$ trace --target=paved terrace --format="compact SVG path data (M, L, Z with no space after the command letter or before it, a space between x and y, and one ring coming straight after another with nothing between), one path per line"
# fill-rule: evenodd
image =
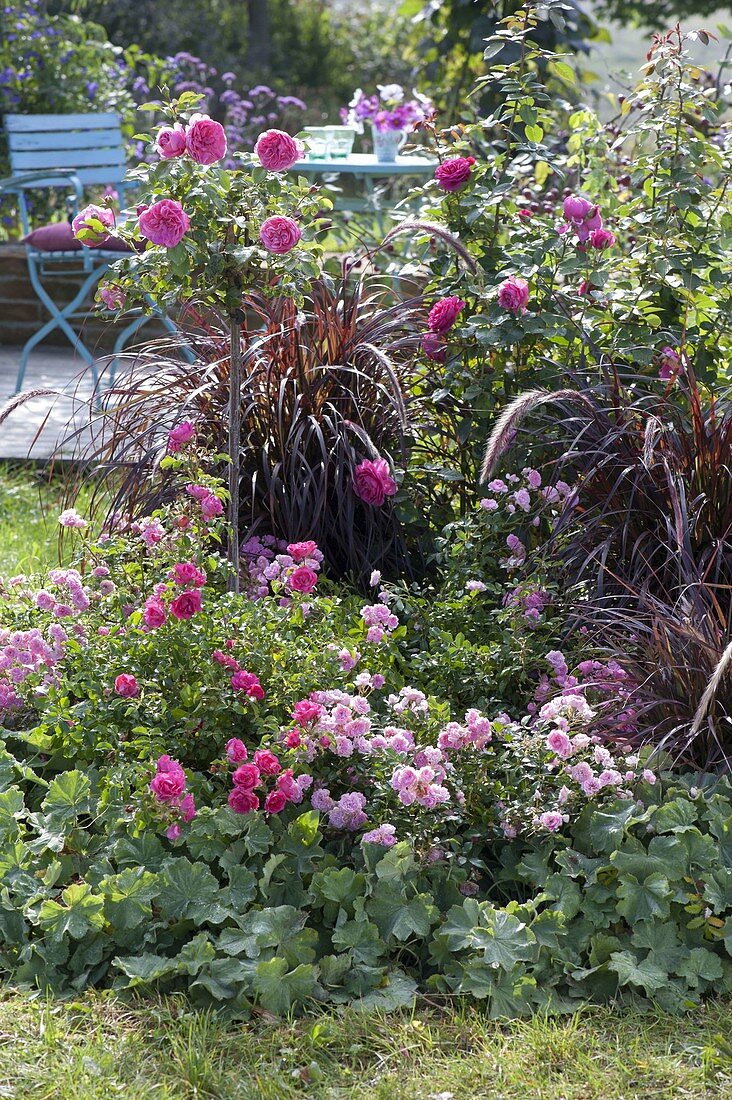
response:
M92 393L91 374L70 348L41 347L31 354L24 382L24 391L51 390L56 395L37 397L14 410L0 425L0 459L47 459L53 454L68 431L71 422L79 426L88 420L88 402ZM20 347L0 347L0 415L13 394L20 355ZM61 450L61 457L70 457L72 447Z

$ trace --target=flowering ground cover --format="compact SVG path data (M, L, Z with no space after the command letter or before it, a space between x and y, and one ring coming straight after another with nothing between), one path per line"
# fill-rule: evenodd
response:
M374 251L328 262L317 239L325 201L305 182L284 176L302 154L301 138L273 128L259 134L252 153L231 153L226 129L190 90L167 102L134 176L143 190L136 216L119 225L111 201L78 211L72 228L84 248L118 237L132 246L99 293L109 311L150 300L195 314L197 363L180 368L152 349L160 389L134 378L105 399L108 508L65 506L57 519L70 559L37 578L19 572L0 581L0 969L14 983L68 996L101 987L126 997L177 995L232 1022L353 1006L366 1013L482 1003L490 1020L571 1013L587 1002L688 1014L732 986L732 806L729 669L732 659L732 418L725 388L729 370L729 135L722 101L688 61L680 31L655 38L643 78L613 124L553 92L574 85L573 69L530 37L542 13L529 2L488 42L487 59L518 46L478 84L492 84L496 114L458 129L439 130L431 112L418 121L441 161L418 197L423 213L394 227L377 252L391 275L409 271L416 294L373 288Z

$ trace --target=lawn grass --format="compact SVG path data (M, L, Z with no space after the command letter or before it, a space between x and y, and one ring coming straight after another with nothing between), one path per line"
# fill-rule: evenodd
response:
M8 577L22 573L31 576L47 568L59 565L59 536L58 515L67 504L65 497L66 477L60 472L50 482L45 468L25 463L0 463L0 577ZM66 542L62 557L68 560L73 553L73 537ZM83 514L87 492L83 490L76 505Z
M320 1100L634 1100L698 1100L732 1095L732 1049L727 1040L732 1022L732 1007L714 1002L689 1017L677 1018L649 1013L587 1009L573 1016L497 1024L472 1007L445 1011L426 1009L385 1017L348 1010L290 1021L266 1021L234 1026L211 1014L191 1011L177 999L131 1007L109 996L89 996L71 1004L5 991L0 997L0 1097L27 1100L105 1100L120 1095L132 1100L186 1100L204 1096L224 1100L284 1100L302 1096Z

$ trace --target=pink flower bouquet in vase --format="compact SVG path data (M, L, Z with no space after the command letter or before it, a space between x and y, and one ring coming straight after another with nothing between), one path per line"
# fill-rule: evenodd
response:
M364 121L369 120L372 129L374 153L379 163L395 163L399 151L406 142L408 134L416 124L428 118L433 110L432 101L419 93L413 92L414 98L407 100L402 86L397 84L377 85L378 95L366 96L361 89L357 89L347 109L341 110L341 116L345 124L355 127L359 133L363 133Z

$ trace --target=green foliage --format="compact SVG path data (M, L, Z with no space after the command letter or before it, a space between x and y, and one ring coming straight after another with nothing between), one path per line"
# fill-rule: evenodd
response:
M112 980L115 986L186 990L195 1003L222 1005L235 1014L247 1014L255 1004L278 1015L320 1001L360 1000L390 1008L411 1002L419 989L486 999L491 1017L522 1015L541 1007L562 1011L582 999L647 998L674 1012L691 1008L706 990L727 991L731 979L732 864L720 864L715 838L732 813L732 787L723 780L703 791L677 779L646 805L620 801L604 809L588 805L572 834L529 842L519 840L494 844L491 867L483 872L476 896L460 896L467 874L459 859L425 860L408 844L341 851L337 864L318 818L307 812L288 825L273 818L264 843L250 846L245 866L237 865L254 823L248 819L233 833L226 818L207 818L208 842L222 841L217 854L202 861L187 857L185 846L163 851L104 808L98 783L67 772L48 789L43 810L63 817L67 840L62 854L39 844L48 817L32 811L33 788L14 785L0 797L14 809L2 848L3 882L0 913L0 965L17 980L58 990ZM275 882L297 888L299 904L272 904ZM498 888L514 897L505 906L489 900ZM96 826L77 828L79 814L88 814ZM474 855L485 854L485 840L474 838Z

